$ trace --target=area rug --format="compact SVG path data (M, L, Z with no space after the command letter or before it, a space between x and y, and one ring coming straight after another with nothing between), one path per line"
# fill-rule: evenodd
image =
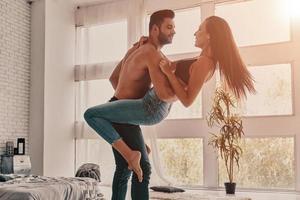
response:
M181 193L169 193L155 192L151 191L150 194L150 199L153 200L251 200L251 198L245 197L237 197L233 195L225 196L227 195L221 196L217 196L209 195L198 193L185 192Z

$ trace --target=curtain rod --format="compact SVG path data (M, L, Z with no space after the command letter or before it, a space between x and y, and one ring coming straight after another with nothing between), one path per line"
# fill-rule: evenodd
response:
M125 0L108 0L104 2L98 2L96 1L88 3L83 3L76 5L77 9L96 6L107 4L118 2L121 2Z

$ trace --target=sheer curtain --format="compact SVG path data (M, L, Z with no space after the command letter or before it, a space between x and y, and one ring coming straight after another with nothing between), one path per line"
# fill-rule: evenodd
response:
M87 162L91 162L99 164L102 172L102 183L110 185L112 181L114 165L113 155L111 151L111 146L96 134L86 123L83 118L83 113L88 107L107 102L113 94L113 89L108 80L111 73L114 68L130 46L139 39L144 29L145 13L143 0L122 0L98 5L78 8L75 14L77 31L76 32L76 63L74 77L77 85L76 90L76 116L75 127L76 149L76 169L82 164ZM153 150L150 158L153 170L152 171L151 184L167 184L165 180L160 178L163 174L160 168L158 153L156 145L156 129L154 125L151 127L142 127L145 140ZM107 28L111 33L108 38L98 42L98 37L107 37L104 35ZM104 54L110 51L112 55L102 56L101 52ZM113 40L117 40L118 44L114 46ZM115 53L119 51L122 53Z
M99 80L108 79L112 71L122 57L126 53L124 50L123 55L119 55L118 58L108 61L104 61L100 59L95 62L90 56L91 54L95 54L95 51L113 47L99 43L103 46L98 49L91 48L94 38L91 38L94 27L97 27L117 23L121 21L126 21L127 23L126 32L116 33L111 36L127 35L125 47L125 51L134 41L136 41L141 34L139 26L141 26L143 17L143 13L141 12L143 4L143 0L121 0L92 6L82 7L76 10L75 15L77 31L76 32L76 62L74 74L74 79L77 83L76 108L76 137L78 138L82 137L86 138L89 134L85 134L89 130L84 127L82 114L87 107L92 96L89 86L94 81ZM114 40L114 38L105 38L103 39ZM114 47L118 49L120 45ZM103 37L101 34L99 38Z

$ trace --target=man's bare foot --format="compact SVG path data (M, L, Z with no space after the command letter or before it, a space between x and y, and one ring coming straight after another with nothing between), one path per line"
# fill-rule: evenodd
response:
M141 153L138 151L133 151L133 152L130 159L128 161L128 169L133 170L136 174L138 178L139 182L142 182L143 178L143 174L142 170L140 166Z

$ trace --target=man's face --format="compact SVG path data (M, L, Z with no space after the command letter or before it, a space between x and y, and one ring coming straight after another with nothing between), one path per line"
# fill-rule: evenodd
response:
M158 40L159 41L161 45L163 45L167 44L172 43L173 37L176 32L174 31L175 27L173 19L169 18L165 18L159 29Z

